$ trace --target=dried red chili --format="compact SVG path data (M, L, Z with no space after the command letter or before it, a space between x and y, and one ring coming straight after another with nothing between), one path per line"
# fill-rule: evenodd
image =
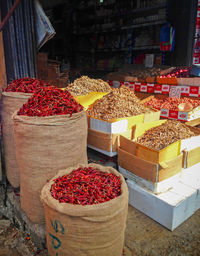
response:
M39 87L44 86L50 86L49 84L41 80L35 78L23 77L25 78L21 78L11 81L8 85L8 87L4 90L7 92L17 92L30 93L34 93Z
M190 73L191 67L177 67L175 68L170 72L164 75L160 76L162 78L167 78L176 77L178 78L183 77L187 78L185 77L190 77Z
M70 114L70 116L74 113L75 113L79 112L83 110L83 106L76 102L74 98L68 91L64 91L60 89L53 87L49 86L51 87L43 87L39 88L27 102L22 106L18 112L18 115L33 116L46 116L59 115Z
M50 190L52 197L59 201L61 203L67 203L83 205L90 205L102 203L108 201L117 197L121 194L121 182L119 177L112 173L106 173L98 170L91 167L87 167L81 168L81 167L76 170L73 170L70 174L54 179L54 183L52 185Z

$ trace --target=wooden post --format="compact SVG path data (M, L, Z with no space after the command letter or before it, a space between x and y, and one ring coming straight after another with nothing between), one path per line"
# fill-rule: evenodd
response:
M7 86L6 70L5 63L4 48L3 41L3 37L2 33L4 32L0 32L0 91L2 88L6 88ZM0 17L0 22L1 20L1 15Z

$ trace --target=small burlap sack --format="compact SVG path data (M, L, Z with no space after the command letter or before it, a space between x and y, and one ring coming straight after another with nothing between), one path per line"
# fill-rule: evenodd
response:
M55 256L57 255L68 256L121 256L122 254L124 242L124 237L128 207L128 189L125 180L121 174L111 167L105 167L95 164L90 164L88 165L79 165L75 167L68 168L59 172L52 180L43 187L41 194L41 201L43 202L45 209L46 232L48 255ZM81 166L86 167L91 166L105 172L110 172L120 176L122 193L121 195L111 200L104 203L83 206L81 205L75 205L67 203L58 203L60 202L51 196L50 189L54 179L60 176L67 174Z
M27 102L27 101L32 95L33 94L14 92L2 92L2 101L1 106L2 104L1 117L2 124L3 144L3 149L5 162L5 166L7 178L11 185L16 188L19 187L20 183L19 172L17 163L16 158L15 147L13 131L13 123L12 116L15 111L19 110L22 105Z
M20 195L21 207L33 223L44 223L44 212L42 204L40 201L40 193L42 188L50 178L51 178L56 174L58 170L81 163L87 163L87 120L85 111L73 114L71 117L68 115L59 115L43 117L31 117L19 115L15 112L13 116L14 124L14 135L16 147L16 153L20 174Z

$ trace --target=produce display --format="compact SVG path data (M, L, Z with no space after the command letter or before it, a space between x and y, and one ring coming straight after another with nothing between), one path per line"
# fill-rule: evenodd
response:
M190 77L190 71L191 67L177 67L175 68L171 71L168 73L164 75L160 76L160 78L168 78L175 77L179 78L183 77L186 78Z
M100 79L92 79L87 76L82 76L74 81L71 85L70 83L66 89L72 94L72 95L77 96L89 94L91 92L110 92L111 90L111 88L108 83Z
M87 110L88 115L92 117L101 119L102 120L109 120L115 118L121 118L128 117L151 112L152 110L140 103L140 101L136 96L133 91L128 88L124 86L120 87L122 88L117 88L113 89L110 93L106 95L102 98L97 101L92 107Z
M102 203L110 200L117 197L121 194L121 182L119 177L112 173L108 173L100 171L97 169L91 167L87 167L81 168L81 167L76 170L74 170L69 174L58 178L54 180L54 184L52 185L50 190L52 197L59 201L61 203L67 203L83 205L90 205Z
M164 98L154 97L144 103L145 106L152 107L156 109L168 109L178 111L189 111L196 107L200 106L200 99L195 99L186 97L180 98L169 98L171 97Z
M72 95L67 91L64 91L60 89L53 87L41 87L41 88L37 90L29 100L22 106L18 112L18 115L33 116L45 116L60 115L64 115L69 114L70 116L74 113L75 113L79 112L83 110L83 107L78 103L76 101Z
M130 75L134 77L141 78L139 79L144 79L148 77L155 77L160 75L160 72L164 69L160 68L156 68L154 67L152 68L147 68L143 70L134 70L130 72L129 71L129 75Z
M137 142L149 148L156 150L160 150L179 140L189 138L196 135L195 134L195 133L190 130L188 126L180 122L172 120L167 120L166 122L159 126L152 128L148 130L141 136L137 138Z
M51 85L41 80L35 78L23 77L25 78L20 78L12 81L9 83L7 87L4 91L7 92L17 92L28 93L32 93L36 91L39 87L44 86L49 86Z

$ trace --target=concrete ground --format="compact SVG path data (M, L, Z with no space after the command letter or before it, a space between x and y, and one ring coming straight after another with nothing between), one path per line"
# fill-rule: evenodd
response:
M175 230L173 232L169 231L142 213L130 206L129 207L125 236L125 251L124 256L200 256L200 211L198 211L190 218ZM35 255L46 256L48 255L46 250L37 247L31 240L28 234L14 227L10 220L2 219L0 221L0 256L31 256Z
M127 224L125 232L125 251L123 256L200 256L200 209L192 216L172 232L167 229L137 210L130 205L127 218ZM11 216L12 211L11 206L5 206L5 202L3 194L3 189L1 186L0 191L0 256L32 256L36 255L45 256L49 255L44 247L44 242L42 247L36 242L34 243L30 234L25 227L24 229L16 224L15 218ZM115 159L104 158L100 155L88 150L89 162L94 162L106 165L110 165L117 168ZM15 195L17 193L13 193L12 188L8 190L10 193L7 200L10 200L9 205L13 204L11 194ZM15 216L14 212L12 216Z

